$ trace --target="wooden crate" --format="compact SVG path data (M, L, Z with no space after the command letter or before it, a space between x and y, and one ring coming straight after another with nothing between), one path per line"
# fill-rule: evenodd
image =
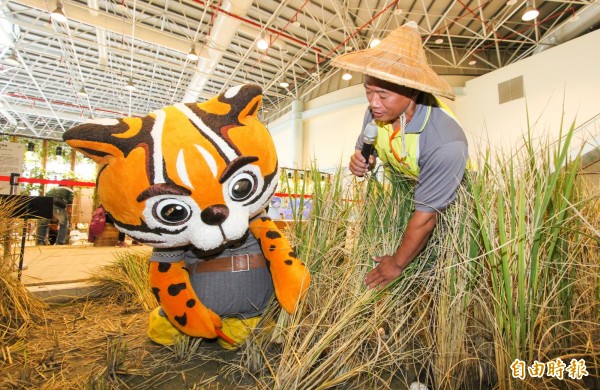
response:
M101 235L96 238L93 245L94 247L111 246L115 246L118 241L118 230L111 224L106 224L104 229Z

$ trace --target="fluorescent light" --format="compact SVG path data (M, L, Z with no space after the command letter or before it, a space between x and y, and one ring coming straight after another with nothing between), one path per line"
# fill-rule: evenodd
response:
M124 89L131 92L136 90L136 88L132 80L132 78L130 78L128 84L124 86Z
M289 83L285 81L283 81L279 83L279 86L283 88L287 88L289 87Z
M67 22L67 18L64 13L63 10L63 6L61 1L57 1L56 4L56 8L53 12L52 10L51 16L52 20L53 20L60 23L65 23Z
M476 64L477 62L477 61L473 59L469 61L468 64L468 65L472 65L471 66Z
M445 41L441 38L439 38L435 40L436 45L437 44L440 44L444 42Z
M194 43L193 42L190 51L187 55L187 59L191 61L195 61L199 59L197 52L196 53L196 48Z
M14 66L18 66L21 64L13 51L11 54L11 55L6 58L5 57L5 62L9 65Z
M264 38L260 38L257 42L257 48L264 51L265 50L269 48L269 44Z
M369 46L372 48L378 45L381 41L379 38L374 38L371 42Z
M522 16L522 20L525 21L529 21L533 20L538 17L539 13L539 11L533 6L529 6L525 9L525 13Z
M353 78L352 74L346 72L342 75L342 79L347 81Z

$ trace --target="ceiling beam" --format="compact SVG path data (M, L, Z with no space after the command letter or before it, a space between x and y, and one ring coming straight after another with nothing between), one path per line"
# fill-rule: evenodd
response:
M152 44L167 48L186 54L190 51L190 41L156 29L143 26L139 24L135 26L135 37L133 37L131 21L125 19L112 16L103 11L93 9L79 4L69 3L63 3L63 9L69 21L73 21L86 24L91 26ZM20 4L46 12L50 13L47 7L48 3L44 0L14 0L14 2Z

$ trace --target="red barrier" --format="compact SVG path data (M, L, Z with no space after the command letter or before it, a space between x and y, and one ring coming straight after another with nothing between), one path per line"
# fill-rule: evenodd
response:
M302 197L306 199L308 198L312 198L312 195L307 194L303 195L297 194L277 193L274 193L274 196L283 197L298 198Z
M70 180L61 180L39 179L33 178L19 177L19 183L42 184L57 184L63 186L69 187L73 186L86 187L95 187L97 183L91 182L85 182ZM5 181L10 183L10 176L0 176L0 182Z

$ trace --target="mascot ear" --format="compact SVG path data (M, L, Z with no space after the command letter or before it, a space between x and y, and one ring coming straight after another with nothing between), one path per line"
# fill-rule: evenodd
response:
M76 126L70 129L63 134L63 140L70 146L76 149L93 160L97 163L102 165L106 164L111 157L121 158L126 155L134 148L142 142L137 136L145 124L154 120L150 117L140 118L106 119L102 119L89 122Z
M233 112L239 112L238 119L242 124L247 117L257 117L260 106L262 102L262 88L257 85L251 84L241 86L238 92L230 91L232 90L227 91L225 95L235 96L235 103L231 102Z
M219 95L205 102L197 103L198 107L207 112L219 115L225 115L230 118L235 118L238 122L243 124L247 118L257 118L259 108L262 102L262 89L259 85L253 84L246 84L230 88Z

